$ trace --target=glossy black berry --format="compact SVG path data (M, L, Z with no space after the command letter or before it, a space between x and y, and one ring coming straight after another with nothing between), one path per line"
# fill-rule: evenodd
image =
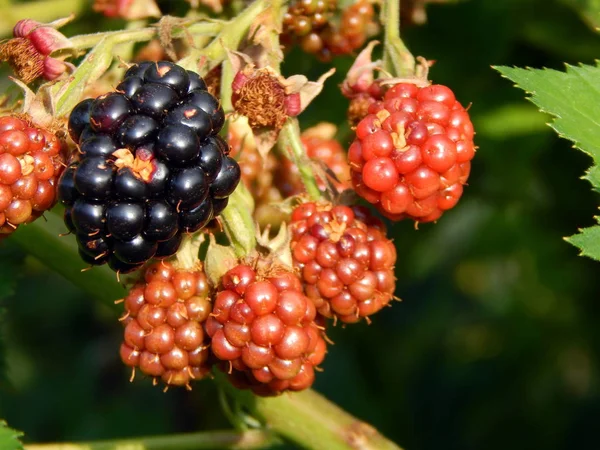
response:
M97 235L100 233L104 232L105 226L104 205L97 203L93 203L80 197L80 198L76 200L71 210L71 219L74 227L80 234L89 235Z
M198 137L201 139L209 135L212 131L213 127L210 115L195 105L187 104L182 104L170 110L164 121L164 125L174 125L181 124L195 131Z
M188 165L198 156L200 148L200 142L194 130L183 125L167 125L160 131L156 140L155 149L156 155L162 160L175 167L182 167Z
M89 236L85 234L77 233L76 237L79 248L82 252L97 260L110 253L110 239L98 234Z
M133 173L133 171L129 168L125 167L118 170L114 178L113 190L116 197L120 199L129 200L127 199L142 201L149 196L149 188L147 183Z
M178 250L181 243L183 237L180 232L170 239L166 241L159 242L158 245L157 250L154 257L157 258L165 258L174 255Z
M221 169L222 163L224 157L218 142L222 138L218 137L212 137L203 142L200 148L200 152L198 164L203 170L206 175L208 183L213 183Z
M143 78L132 76L125 79L120 83L116 86L116 91L125 95L130 98L135 94L144 83Z
M66 226L69 232L74 232L76 229L72 219L72 212L71 208L67 207L64 211L63 215L63 219Z
M121 274L126 274L137 270L141 268L143 264L128 264L124 262L119 259L112 253L106 260L110 268L114 271Z
M157 251L158 243L145 239L142 235L138 235L130 240L116 240L113 246L114 255L124 263L134 265L143 263L153 257Z
M167 85L174 90L177 94L181 96L187 93L189 87L190 79L187 71L181 67L171 62L164 61L160 61L150 65L144 73L144 81L148 83L155 83Z
M170 171L166 164L155 159L152 163L153 167L153 171L150 179L147 183L150 197L164 197L170 175Z
M112 139L109 135L101 134L96 134L86 139L81 141L79 151L83 158L94 157L107 157L117 150L117 148Z
M110 93L100 97L93 102L90 112L90 123L93 129L98 132L113 132L123 122L132 111L132 106L129 101L124 95L117 93Z
M110 196L112 187L112 181L114 173L114 167L105 159L101 157L90 157L82 160L76 170L74 176L74 184L80 194L90 199L103 200Z
M74 175L78 164L72 164L64 170L59 179L58 184L58 197L62 204L69 206L73 205L79 194L75 187L74 179Z
M179 170L174 173L169 181L167 191L167 200L176 207L178 211L188 210L196 207L208 196L208 185L206 180L206 176L200 167L191 167Z
M188 74L190 82L189 83L188 92L190 92L194 90L207 90L207 86L203 79L196 73L188 70Z
M194 105L208 113L211 119L212 127L212 133L215 134L223 127L225 118L224 113L219 101L211 94L207 91L203 90L196 90L189 93L185 98L182 103Z
M217 216L218 215L227 207L229 199L227 196L226 198L218 199L213 199L212 203L213 207L213 216Z
M213 217L213 209L212 202L208 197L198 206L188 211L180 213L180 226L184 232L192 233L206 226Z
M147 143L152 141L158 132L159 126L157 122L152 118L141 114L137 114L128 117L120 126L115 133L116 140L120 146L125 148L134 149Z
M142 85L131 98L131 102L137 113L149 116L157 120L161 120L165 114L178 100L178 95L173 89L166 85L154 83L151 83Z
M164 201L156 200L148 203L146 207L146 223L143 234L146 239L157 241L164 241L173 237L177 232L179 228L178 216L173 206Z
M90 265L100 265L105 264L108 260L109 255L108 254L100 256L94 256L87 254L80 246L78 249L79 255L83 262Z
M151 61L145 61L132 65L125 73L124 78L126 79L132 77L136 77L143 78L145 72L150 66L155 63Z
M109 205L106 209L106 224L108 233L116 240L129 240L142 232L144 227L145 215L144 207L140 203L126 202L116 202Z
M241 174L240 168L237 162L231 157L228 156L223 158L220 170L215 180L210 184L210 191L212 198L219 199L227 197L235 190L239 181Z
M90 121L90 110L94 100L92 99L86 99L79 103L72 111L69 117L68 126L69 133L72 139L77 142L84 128L89 125Z

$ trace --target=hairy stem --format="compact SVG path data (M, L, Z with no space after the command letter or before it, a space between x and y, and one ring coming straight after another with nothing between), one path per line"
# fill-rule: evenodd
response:
M114 300L124 297L125 292L123 286L118 283L115 273L106 266L94 267L88 270L89 266L82 261L78 254L76 241L74 235L59 236L67 230L61 217L51 212L45 214L45 219L41 218L29 224L20 227L9 239L18 244L26 251L38 259L49 268L55 271L97 299L111 306Z
M289 118L279 134L278 144L280 151L292 161L298 168L301 179L307 192L311 199L316 200L320 199L321 194L317 184L311 164L300 138L299 128L297 119L293 118Z
M243 432L233 431L216 431L182 434L176 434L119 440L113 440L79 443L65 443L33 444L24 446L25 450L117 450L124 449L147 450L198 450L209 449L213 450L222 449L240 450L253 449L263 449L271 447L277 441L273 434L262 430L248 430Z
M47 0L23 2L12 2L9 0L2 0L0 4L2 11L0 18L0 36L7 36L12 30L17 21L29 18L44 23L52 21L56 19L78 13L87 7L89 0Z
M143 28L117 31L101 32L75 36L69 39L75 49L81 50L90 48L96 45L104 38L110 38L112 43L115 45L126 43L145 42L157 37L160 30L156 27L145 27ZM216 35L224 28L225 22L212 21L210 22L206 21L197 23L187 26L183 25L173 30L173 38L179 38L183 37L187 34L195 36L209 35ZM69 51L67 49L62 52Z
M256 0L235 18L228 22L224 29L215 38L215 39L200 52L202 57L207 58L207 70L209 70L222 62L227 56L227 49L233 50L238 48L240 44L248 32L250 27L260 13L267 9L268 0Z
M304 448L314 450L402 450L398 446L379 433L375 428L351 415L313 390L285 393L277 397L257 397L247 391L241 391L231 386L219 373L217 379L224 389L250 413L260 420L266 427L284 438Z
M384 0L381 12L381 21L384 26L384 46L383 69L394 76L409 76L414 74L415 68L415 59L402 40L400 36L400 0Z

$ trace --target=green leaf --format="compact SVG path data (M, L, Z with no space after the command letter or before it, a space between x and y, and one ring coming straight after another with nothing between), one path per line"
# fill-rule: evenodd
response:
M587 172L584 178L590 181L595 190L600 191L600 67L585 65L576 66L566 65L566 72L548 69L495 67L503 76L515 82L517 86L532 95L528 98L542 111L555 117L550 125L561 137L571 140L577 148L591 156L594 164ZM582 230L579 234L567 239L567 241L580 248L583 255L600 260L600 227L596 226Z
M596 260L600 260L600 226L596 225L584 229L580 229L578 234L564 239L568 242L581 249L580 255L589 257ZM596 216L596 220L600 219Z
M19 438L24 434L8 427L5 421L0 420L0 449L5 450L24 450Z

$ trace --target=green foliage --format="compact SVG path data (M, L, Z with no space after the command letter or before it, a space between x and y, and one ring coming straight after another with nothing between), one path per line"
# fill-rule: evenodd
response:
M0 390L7 384L5 354L5 348L3 340L4 337L2 332L5 328L3 325L6 320L3 302L9 296L13 295L17 280L18 269L20 264L18 254L12 249L4 247L0 255Z
M566 72L548 69L528 69L504 67L496 68L503 76L513 81L519 87L531 95L530 100L542 111L556 117L551 126L561 137L571 140L576 147L592 157L594 165L586 177L596 190L600 190L600 185L597 173L600 160L600 67L585 65L576 66L566 65ZM578 235L566 240L581 249L581 254L600 261L600 225L582 230Z
M19 438L24 434L8 427L5 421L0 420L0 449L5 450L24 450Z

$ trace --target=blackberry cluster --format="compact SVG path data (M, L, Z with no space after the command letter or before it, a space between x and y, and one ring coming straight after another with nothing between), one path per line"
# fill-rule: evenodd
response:
M65 206L65 222L69 230L76 233L80 254L84 261L93 265L107 264L115 271L126 273L137 269L150 258L163 258L176 253L184 233L191 233L201 229L224 209L240 178L240 169L236 161L228 156L229 148L225 141L217 135L224 123L224 113L217 99L206 91L206 85L198 75L170 62L141 62L129 68L115 92L81 102L73 110L69 119L69 133L79 148L80 157L67 168L59 183L59 198Z
M46 129L36 127L29 120L12 116L2 116L0 120L0 238L5 237L13 232L19 225L31 222L37 218L45 211L51 208L56 203L56 188L57 180L64 169L65 153L64 143L53 133Z
M334 317L346 323L354 323L377 312L389 303L393 297L395 287L394 266L396 259L396 250L393 244L385 235L386 230L382 222L370 215L366 208L309 202L299 205L292 213L290 228L292 255L295 267L300 271L306 295L314 302L318 312L326 317Z
M228 271L222 278L221 287L215 298L213 310L205 325L206 330L212 340L211 347L213 355L224 362L223 370L229 373L231 381L238 387L251 389L259 395L274 395L286 390L302 390L311 386L314 380L314 367L319 365L325 357L326 346L322 334L322 327L317 324L315 306L302 292L301 282L295 274L285 269L277 270L265 277L259 276L253 267L241 264Z
M431 85L420 87L412 83L399 83L388 89L382 99L370 105L367 114L356 127L356 138L348 150L349 163L352 171L352 184L357 193L378 208L381 213L392 220L412 219L418 222L434 222L446 211L454 207L461 197L470 172L471 164L476 148L473 141L474 129L467 110L457 101L451 89L442 85Z
M203 326L211 311L208 280L205 274L199 270L178 270L170 263L163 261L151 265L146 269L143 280L133 286L124 300L125 314L122 322L125 326L123 343L120 349L120 355L124 364L133 368L138 368L142 373L155 378L160 377L167 386L172 385L189 387L189 381L203 379L210 372L208 341Z

